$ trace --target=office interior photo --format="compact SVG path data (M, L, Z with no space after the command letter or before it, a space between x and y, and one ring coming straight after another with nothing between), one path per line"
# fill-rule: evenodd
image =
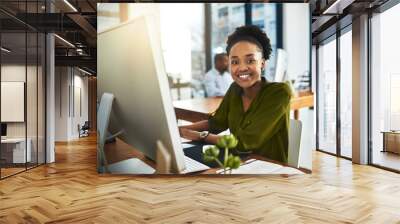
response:
M81 5L82 9L91 13L85 18L81 15L65 16L60 12L74 10L64 3L46 1L1 1L1 16L2 20L1 33L1 74L2 92L1 109L2 113L1 120L2 139L1 150L1 178L5 178L41 165L55 162L54 145L76 139L95 131L96 97L96 41L90 38L89 32L85 37L83 28L73 21L84 21L88 33L92 27L92 37L96 35L96 29L90 25L90 20L95 21L95 4L89 4ZM46 33L55 32L51 37Z
M2 140L0 147L0 223L30 222L37 223L53 222L140 223L207 223L211 222L234 223L398 223L400 219L399 209L400 169L400 108L396 96L400 90L400 68L397 64L395 54L400 47L396 41L400 34L394 27L400 19L400 4L394 0L367 1L325 0L298 1L289 3L123 3L114 1L46 0L5 0L0 3L1 126ZM161 144L155 146L170 156L161 156L141 150L147 144L148 136L138 137L158 124L157 135L167 126L168 139L180 139L177 127L206 118L221 105L222 96L212 96L205 75L219 63L215 56L225 51L227 36L241 25L256 25L268 34L273 52L265 70L265 78L269 81L287 82L294 94L290 104L290 119L300 121L302 125L295 166L303 174L217 175L164 175L158 171L176 169L183 157L182 150L172 152ZM136 47L152 51L140 51L141 58L153 60L153 67L139 61L133 61L135 71L152 71L155 75L148 75L135 82L128 78L116 87L121 92L126 90L125 86L132 85L131 96L104 95L105 89L114 86L108 81L129 73L118 67L107 66L113 62L124 62L137 57L126 54ZM100 44L110 38L110 32L131 25L145 27L148 32L132 32L132 37L107 48ZM125 114L125 110L140 118L152 117L148 127L138 128L133 117L126 116L127 120L117 120L113 113ZM111 169L132 166L146 173L158 172L158 175L115 175ZM117 124L121 121L136 128L137 133L130 135ZM153 102L162 111L146 111L146 100ZM134 95L157 89L157 94L150 94L139 101ZM160 28L159 35L150 35L152 31L149 20ZM114 69L119 72L105 77L107 69ZM135 45L129 41L136 38L143 41ZM177 121L172 132L170 123ZM136 104L122 105L130 100Z
M99 128L106 128L114 137L116 132L120 141L103 145L102 130L99 129L99 171L107 169L112 173L127 174L193 173L182 167L196 164L193 160L205 165L212 168L219 167L215 162L208 162L201 158L206 146L199 141L191 142L180 147L177 124L182 126L208 119L208 115L216 111L232 81L227 66L221 66L223 81L218 81L218 74L211 74L219 65L215 55L220 56L226 47L226 37L238 27L245 25L247 16L259 27L266 30L270 39L272 51L270 59L266 61L264 77L272 82L290 82L293 95L290 106L288 165L298 168L307 173L311 172L313 125L313 97L310 76L311 51L310 26L310 12L308 4L303 3L291 4L252 4L252 11L247 12L245 3L231 4L214 3L180 4L145 4L103 3L98 5L98 80L97 84L99 100L105 94L112 94L114 100L109 104L111 108L108 120L101 101L98 113L100 122L109 121L104 125L99 123ZM280 164L259 160L260 153L254 152L240 158L245 165L231 172L238 174L260 174L298 172ZM134 158L107 165L109 159L125 153L118 144L126 143L155 162ZM127 7L127 20L120 23L104 15L122 7ZM165 146L167 156L171 161L157 161L158 141ZM205 17L211 20L210 43L201 43L205 34ZM250 131L257 127L256 136L260 136L260 129L256 126L259 121L242 128ZM161 163L167 163L172 170L165 172L155 169ZM182 21L178 12L185 12L191 20ZM218 171L202 167L207 170L204 174L214 174ZM253 107L255 112L248 111L247 114L257 113L258 107ZM243 119L250 123L253 118L249 116ZM267 117L269 112L259 111ZM172 96L163 98L172 91ZM220 161L225 160L220 152ZM229 126L229 130L235 130L234 126ZM213 145L205 140L205 145ZM264 138L277 138L273 135ZM158 44L151 39L160 40ZM184 159L186 164L178 162ZM270 167L283 168L277 170ZM153 54L148 54L152 48ZM260 168L264 163L265 169ZM112 59L108 55L115 55ZM279 25L281 29L275 29Z

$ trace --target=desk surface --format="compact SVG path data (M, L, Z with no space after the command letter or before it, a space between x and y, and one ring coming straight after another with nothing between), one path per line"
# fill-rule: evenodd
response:
M25 138L4 138L6 139L1 139L1 143L17 143L24 142L25 140ZM30 140L28 137L27 141L31 141Z
M206 98L194 99L175 101L173 103L175 110L176 115L178 119L186 120L189 121L194 122L207 119L209 114L214 112L219 106L222 101L222 97L212 97L210 98ZM299 109L308 107L312 107L314 103L314 98L312 94L308 95L293 97L291 100L291 109L295 111L295 115Z
M121 140L117 138L116 142L106 144L105 149L106 156L109 164L119 162L128 159L133 158L137 158L139 159L151 167L155 169L156 167L156 163L148 158L141 152L135 148L127 144ZM242 161L253 159L261 160L285 166L288 166L281 163L275 161L269 160L263 157L256 155L251 155ZM212 168L205 171L193 173L185 174L186 175L209 174L216 174L216 171L222 168ZM299 168L299 170L305 173L310 173L310 171L306 169Z

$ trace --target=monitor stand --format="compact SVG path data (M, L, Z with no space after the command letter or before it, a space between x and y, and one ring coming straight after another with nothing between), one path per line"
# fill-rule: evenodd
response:
M155 169L154 169L148 165L137 158L132 158L130 159L124 160L116 163L110 164L108 166L108 171L112 174L153 174L155 173ZM105 170L104 167L101 167L101 171L103 171L102 174Z
M118 133L112 134L108 132L107 131L107 136L105 141L106 145L107 143L111 143L115 142L117 137L125 132L123 131L125 130L119 130L121 131L116 132Z

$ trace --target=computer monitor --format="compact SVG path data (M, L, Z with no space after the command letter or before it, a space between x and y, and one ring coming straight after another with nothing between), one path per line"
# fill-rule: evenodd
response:
M1 137L6 137L7 135L7 124L5 123L1 123Z
M288 80L287 74L288 60L287 52L285 50L281 49L277 49L277 55L276 66L274 82L283 82Z
M105 91L114 94L115 98L110 118L109 131L113 133L124 130L120 138L125 142L135 147L152 160L156 160L157 140L161 141L170 152L173 172L178 173L185 169L184 155L181 143L166 73L164 69L160 40L156 20L150 17L144 16L122 24L100 33L97 38L98 48L97 60L98 74L97 80L98 86L98 96L102 96Z

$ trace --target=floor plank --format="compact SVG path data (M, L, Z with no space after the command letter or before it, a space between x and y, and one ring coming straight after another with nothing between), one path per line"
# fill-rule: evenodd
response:
M353 164L349 161L318 152L313 153L313 174L291 177L270 176L256 177L234 177L212 178L204 176L184 177L165 177L161 178L122 176L98 175L96 171L96 138L90 137L73 142L56 145L56 163L42 166L0 181L0 223L158 223L367 223L400 223L400 175L373 167Z

